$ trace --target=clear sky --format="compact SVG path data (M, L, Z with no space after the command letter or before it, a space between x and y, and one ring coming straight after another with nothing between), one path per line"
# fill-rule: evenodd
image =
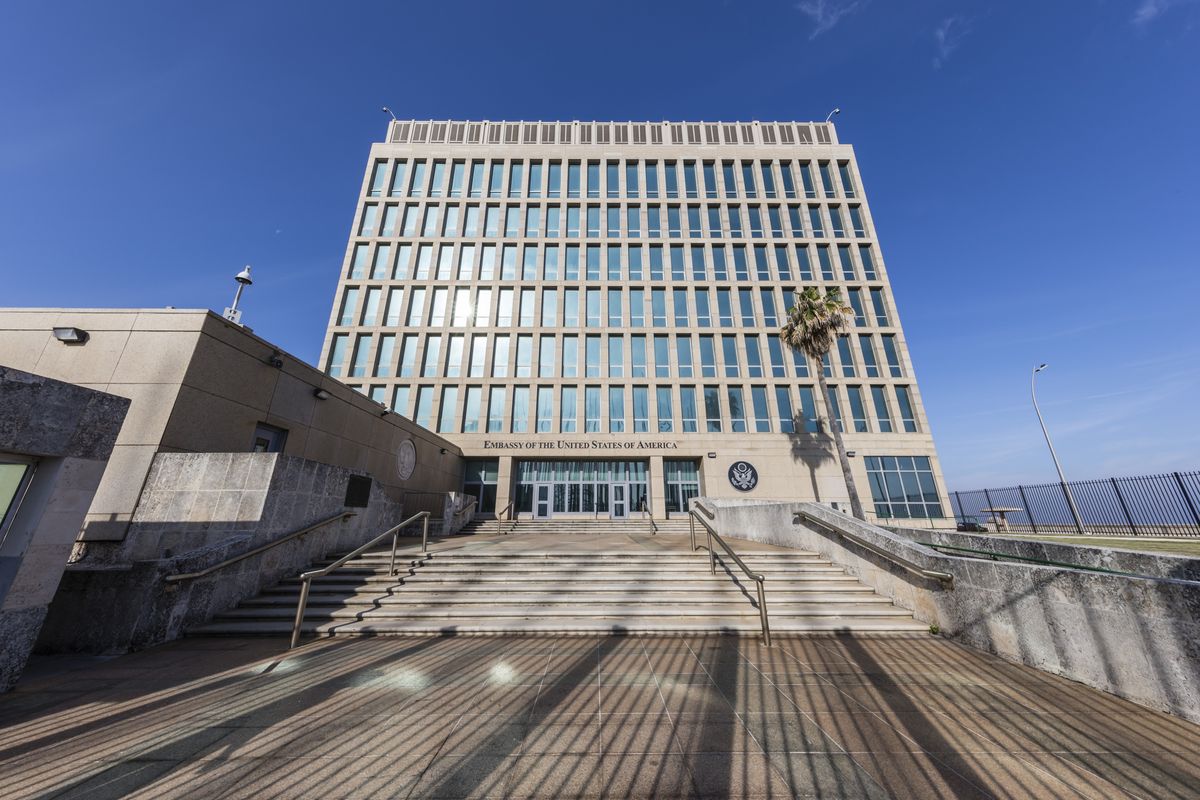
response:
M408 118L818 120L838 105L838 136L855 147L949 486L964 489L1053 479L1053 471L1029 399L1029 370L1045 360L1039 395L1069 478L1200 468L1200 346L1196 338L1200 276L1200 3L1193 0L893 0L534 2L8 2L0 39L0 306L224 307L232 297L232 275L249 262L257 280L244 300L245 320L257 332L310 362L317 359L370 143L385 135L384 104Z

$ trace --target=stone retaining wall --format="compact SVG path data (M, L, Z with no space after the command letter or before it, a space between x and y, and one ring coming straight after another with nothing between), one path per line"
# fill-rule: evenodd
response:
M1080 563L1145 573L1152 577L1131 577L1037 565L949 556L923 546L912 540L934 535L927 531L888 531L817 504L703 499L717 513L717 531L729 538L740 538L819 552L944 634L978 648L1115 694L1137 703L1200 723L1200 583L1174 576L1197 574L1195 560L1148 554L1074 553ZM846 530L921 567L954 575L954 588L914 575L830 530ZM999 551L1001 539L978 536L979 541L959 545ZM1053 546L1040 550L1053 560L1070 560ZM1002 546L1020 550L1021 545L1009 540ZM796 516L801 510L822 523ZM767 574L768 603L771 583Z

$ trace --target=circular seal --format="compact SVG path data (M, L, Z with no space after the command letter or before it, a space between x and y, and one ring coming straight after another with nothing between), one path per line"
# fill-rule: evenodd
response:
M406 439L400 443L397 455L397 468L399 476L401 480L408 480L412 475L415 469L416 463L416 451L414 443L411 439Z
M739 461L730 466L728 473L728 477L729 481L734 488L740 491L746 492L750 491L757 485L759 477L757 471L754 466L745 461Z

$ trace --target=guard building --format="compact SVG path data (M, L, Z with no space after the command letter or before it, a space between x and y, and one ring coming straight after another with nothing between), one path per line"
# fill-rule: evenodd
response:
M678 514L694 495L846 502L847 494L830 436L818 422L824 403L843 430L863 504L879 519L944 519L946 492L853 148L827 123L489 122L396 120L370 152L321 356L321 368L373 399L458 444L467 460L462 488L480 498L480 510L540 518ZM795 290L810 285L839 288L855 315L853 332L839 341L827 364L814 364L782 345L778 335ZM815 369L829 377L830 397L818 398Z

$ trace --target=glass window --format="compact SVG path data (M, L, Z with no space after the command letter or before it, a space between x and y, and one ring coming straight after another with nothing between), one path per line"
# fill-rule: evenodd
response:
M354 249L349 278L363 280L366 276L366 270L369 246L366 244L357 244Z
M519 324L523 327L533 327L536 323L536 301L534 289L521 289L520 294L520 311Z
M799 278L803 281L813 281L813 272L811 263L809 259L809 249L807 245L796 245L795 250L799 271Z
M446 163L442 160L434 160L430 184L430 197L439 197L443 196L445 183L446 169Z
M638 166L637 161L626 161L625 179L626 183L626 194L628 197L635 198L639 196Z
M432 335L426 338L424 354L421 373L421 377L439 377L439 365L442 337L438 335Z
M843 377L856 377L856 370L852 355L852 350L848 336L839 336L837 339L837 348Z
M763 377L763 371L759 338L757 335L746 335L744 343L746 351L747 373L748 377L755 378Z
M745 246L735 246L733 249L734 273L734 279L738 281L749 281L749 273Z
M800 386L799 390L801 417L803 421L805 432L814 433L820 431L820 426L815 404L815 393L812 386Z
M442 389L438 418L437 433L452 433L455 429L456 410L458 391L458 386L447 386Z
M734 386L728 388L727 396L729 405L731 426L731 432L747 432L747 427L744 403L743 388Z
M697 327L712 327L711 308L709 290L704 288L695 290L695 299L697 315Z
M754 162L742 162L742 177L744 188L744 196L752 198L757 197L757 193L755 183L754 166Z
M720 327L733 327L733 315L731 301L731 293L729 289L725 288L718 288L716 292L717 296L718 316Z
M587 165L587 197L592 198L596 198L600 197L600 163L597 161L589 161Z
M825 198L832 198L837 196L831 174L829 162L823 161L819 163L819 171Z
M608 377L624 377L624 341L623 336L617 335L608 336Z
M841 413L837 386L828 386L827 403L830 413L839 431L844 433L846 430L843 418Z
M344 295L338 322L339 325L348 326L354 324L354 313L357 307L358 299L360 290L354 287L346 288Z
M661 245L652 245L649 250L649 268L651 280L664 280L664 272L663 249Z
M657 205L647 205L647 236L652 237L657 237L661 236L661 208Z
M687 289L673 289L674 323L676 327L687 327L689 323Z
M627 236L631 238L636 238L640 236L640 207L636 206L628 206L626 210L626 220ZM611 209L615 213L618 209ZM610 235L618 235L611 233L610 231Z
M577 388L573 386L562 386L560 400L560 433L575 433L577 422Z
M558 206L548 206L546 214L546 238L558 238L561 234L561 208Z
M668 206L668 234L669 238L681 238L681 226L680 207L677 205Z
M818 238L823 238L825 235L823 221L819 206L808 206L809 218L809 224L812 236Z
M489 281L494 278L496 255L496 249L495 245L483 245L481 249L480 274L480 280Z
M585 368L587 377L600 377L601 373L600 346L600 337L595 335L588 335L585 340Z
M567 378L573 378L578 376L578 361L579 357L578 346L578 337L574 335L564 335L562 341L562 377Z
M643 280L642 245L631 245L628 249L628 271L630 280Z
M502 432L505 415L506 395L506 388L502 386L492 386L489 391L489 404L488 411L487 432Z
M903 373L899 357L894 335L887 334L880 337L891 377L902 377Z
M763 238L764 234L764 229L761 214L761 208L756 205L749 205L747 209L749 217L749 221L751 238Z
M481 327L487 327L491 314L492 289L488 288L478 290L474 313L474 325Z
M348 334L334 334L330 354L326 367L326 373L330 375L337 376L344 374Z
M703 163L703 176L705 188L705 196L711 198L718 197L718 192L714 162L708 161Z
M734 162L730 161L726 161L722 163L722 173L725 197L729 198L733 198L737 197L738 191L735 175L735 169Z
M469 183L469 196L474 198L483 197L484 162L478 160L471 163Z
M666 161L664 164L666 197L671 198L677 198L679 195L677 169L677 162L673 161Z
M413 377L415 373L416 354L418 347L418 336L414 334L408 334L403 337L401 351L400 367L398 373L398 377Z
M701 238L703 235L703 230L701 224L701 214L699 206L691 205L687 208L689 236L692 238Z
M707 206L708 235L712 238L722 238L723 232L720 216L720 207L715 205Z
M724 335L721 337L722 341L724 372L725 377L740 377L737 338L735 335Z
M555 161L551 161L548 166L547 177L547 197L556 198L560 197L561 185L561 162Z
M696 165L694 161L685 161L683 165L686 196L689 198L695 198L699 196L697 185L697 180Z
M699 246L693 245L690 250L691 258L692 279L696 281L702 281L706 280L706 269L703 246Z
M699 344L701 368L701 377L716 377L716 367L715 346L714 337L710 335L704 335L699 337Z
M431 428L431 421L434 387L430 386L422 386L417 388L416 403L416 408L414 416L414 421L419 425L426 428Z
M843 191L846 197L855 197L856 195L848 161L846 162L839 162L838 167Z
M505 237L517 237L520 233L520 206L508 206L505 211Z
M517 336L517 344L515 374L516 377L531 377L532 345L532 335L523 335Z
M856 205L852 205L848 207L851 220L851 224L856 238L864 238L866 235L865 227L860 207Z
M768 356L770 360L771 372L771 377L781 378L786 376L786 373L781 342L778 335L768 335L767 339L768 347Z
M866 378L879 377L879 371L872 343L872 336L865 334L860 334L858 338L862 360Z
M599 432L601 420L601 388L598 386L586 386L585 391L584 413L585 423L585 432Z
M466 389L461 431L465 433L474 433L479 432L481 423L482 387L469 385Z
M698 423L696 399L695 394L695 387L689 386L681 386L679 390L680 396L681 419L683 432L698 432Z
M420 327L422 318L426 290L422 288L416 288L411 291L411 296L409 312L407 323L410 327Z
M678 372L679 377L684 377L689 378L694 377L692 348L690 336L676 336L676 356Z
M740 317L740 322L743 327L755 327L756 322L752 290L747 288L738 289L738 294Z
M775 295L773 289L760 289L760 299L763 309L763 318L762 323L764 326L775 327L779 325L776 309Z
M568 288L564 290L564 318L563 323L565 327L577 327L579 324L579 289Z
M885 387L881 385L874 385L870 387L876 418L878 422L880 432L885 433L893 432L893 428L889 411L886 395Z
M656 388L656 408L657 428L658 432L664 432L668 433L673 431L673 414L671 390L670 386L660 386Z
M606 196L610 198L615 198L620 196L619 176L620 170L620 163L617 161L608 161L606 164Z
M703 390L704 398L706 425L706 432L721 432L722 428L720 403L719 398L719 386L705 386Z
M389 292L385 318L385 325L390 326L396 326L400 325L402 315L404 290L401 288L391 288Z
M648 386L634 386L632 392L633 428L633 432L649 432Z
M728 280L726 253L725 247L713 247L712 252L714 279L720 281Z
M409 193L410 197L419 197L424 195L425 179L425 170L426 164L424 160L417 160L413 162L413 167Z
M537 432L552 432L553 408L553 389L549 386L542 386L537 388L536 413L536 428Z
M771 163L770 161L761 161L760 168L764 196L770 198L776 197L776 192Z
M378 211L378 205L374 204L367 204L364 209L360 224L359 236L369 237L375 235L375 227L377 223Z
M488 191L488 197L498 198L502 196L502 189L504 166L502 161L494 161L491 166L491 170Z
M484 235L487 237L497 237L499 234L499 228L500 210L498 206L490 205L486 207L485 216Z
M872 249L870 245L859 245L859 255L864 273L864 277L868 280L876 280L877 276L876 269L872 253Z
M389 196L402 196L404 192L406 169L406 160L397 160L389 192Z
M501 288L499 291L499 299L497 313L497 325L501 327L511 327L513 322L513 299L514 291L510 288Z
M529 238L535 238L540 234L541 216L541 206L529 206L527 209L525 230L524 235Z
M667 321L665 303L665 289L659 288L653 288L651 291L651 303L652 321L654 327L666 327Z
M570 198L576 198L580 197L581 185L581 166L579 161L572 161L568 163L567 196Z
M730 238L743 238L743 231L740 206L731 205L727 207L727 212L729 223Z
M870 292L872 304L874 311L877 325L886 327L890 325L882 288L871 288Z
M599 289L588 288L585 293L586 299L586 327L600 327L602 323L601 308L601 294Z
M477 335L472 337L470 360L468 375L470 377L483 377L485 361L487 341L486 335Z
M860 386L848 386L847 391L849 402L853 427L855 432L868 432L869 430L866 414L865 405L862 394L862 390Z
M818 259L822 280L827 281L835 281L829 246L819 245L817 248Z
M752 407L754 418L754 431L760 433L771 433L771 425L767 397L767 390L765 386L752 386L751 391Z
M669 347L669 338L665 335L656 335L654 338L654 351L655 377L664 377L668 378L671 377Z
M657 161L646 161L645 168L646 198L657 198L659 195L659 189L658 168Z
M530 387L526 386L516 386L513 390L512 422L511 431L515 433L528 432L529 420Z
M840 208L839 206L829 206L829 212L832 230L835 238L844 238L845 234Z
M927 519L943 517L943 511L938 494L929 458L924 456L868 456L864 459L871 490L875 513L878 518Z
M557 327L557 290L552 288L543 289L541 300L541 325L544 327Z
M780 433L795 433L795 422L791 399L788 389L784 386L775 386L776 406L779 414L778 421Z
M461 373L461 369L463 354L464 336L460 334L448 336L449 345L446 363L445 372L445 377L459 377Z
M909 390L908 386L896 386L895 388L900 418L905 432L917 432L917 427Z
M647 377L647 366L646 337L643 335L635 335L630 337L630 359L631 367L630 376L634 378L643 378Z
M520 197L523 180L523 162L519 161L513 161L510 166L510 170L508 190L508 197L513 198Z
M645 327L644 302L644 290L639 288L630 289L630 327Z
M508 335L497 335L494 340L493 345L492 372L492 377L507 377L508 373L508 360L510 339Z

